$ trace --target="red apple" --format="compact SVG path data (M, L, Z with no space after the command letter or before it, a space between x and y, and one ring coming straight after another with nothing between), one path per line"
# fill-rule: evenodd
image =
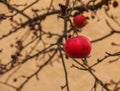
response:
M86 17L84 15L80 14L75 16L74 15L73 22L74 26L78 28L82 28L83 27L88 23Z
M91 50L91 44L88 38L84 36L77 36L79 37L74 37L67 39L65 45L64 46L64 50L67 56L74 58L84 58L88 56L90 54Z

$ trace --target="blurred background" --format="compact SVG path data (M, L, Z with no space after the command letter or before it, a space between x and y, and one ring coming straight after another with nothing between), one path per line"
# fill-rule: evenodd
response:
M0 18L0 65L1 63L0 70L4 71L0 75L0 91L16 91L17 88L21 87L24 82L25 82L27 78L31 77L25 84L20 91L67 91L66 88L62 89L60 87L65 85L65 77L64 70L61 58L60 59L58 51L48 64L43 67L42 65L53 55L53 51L45 52L41 50L43 50L52 44L56 43L59 36L63 34L64 28L64 21L62 18L58 18L60 8L58 4L65 4L65 0L11 0L8 4L12 5L13 8L10 9L9 5L8 5L0 1L0 15L5 14L5 19ZM92 42L92 51L88 60L88 64L91 65L97 62L98 59L103 59L107 52L112 53L120 52L120 33L116 33L110 34L113 29L120 32L120 5L119 7L120 0L111 0L108 8L105 4L94 12L90 10L83 12L84 15L89 18L86 26L79 30L79 35L85 35L92 41L106 36L106 37L95 42ZM67 59L64 56L64 60L66 67L68 75L68 79L70 91L90 91L94 84L94 78L89 72L76 69L71 67L72 64L75 64L71 58ZM109 57L94 67L96 76L105 83L108 83L112 81L116 82L120 82L120 54L119 56ZM29 19L33 19L39 16L54 11L56 12L45 17L39 18L37 22L32 21L32 22L27 24L26 20L30 22ZM76 0L77 4L73 7L85 5L90 1L88 0ZM11 64L14 60L16 56L14 55L19 51L21 56L18 57L12 67ZM30 58L28 57L35 54L41 51L40 57ZM74 0L70 0L69 7L70 9L73 5ZM41 32L36 32L34 28L40 27ZM41 66L41 70L34 76L31 75L37 71ZM99 84L96 91L103 91ZM26 56L29 59L25 63L19 64L24 61ZM95 4L97 4L103 0L96 0ZM26 9L24 8L33 3L34 4ZM22 52L20 48L24 46L25 47ZM71 27L68 23L67 30ZM113 5L114 1L118 3L115 5ZM70 17L71 22L74 17ZM114 89L114 85L109 88ZM10 31L14 31L14 33L9 33ZM57 48L56 44L53 48ZM106 13L106 11L109 7L109 9ZM25 10L22 13L21 10ZM34 23L38 23L35 26ZM54 35L51 38L52 33ZM63 40L63 44L66 42ZM64 51L63 55L65 55ZM40 38L41 35L41 40ZM120 90L115 90L118 91Z

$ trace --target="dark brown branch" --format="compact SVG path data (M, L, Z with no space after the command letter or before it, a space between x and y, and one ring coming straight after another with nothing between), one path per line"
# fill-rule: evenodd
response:
M23 28L32 22L34 22L42 19L42 20L51 15L60 13L60 10L56 10L52 11L42 15L39 15L38 17L31 19L31 18L27 21L20 25L21 26L15 29L11 32L8 32L10 33L3 35L1 38L0 36L0 40L4 38L9 36L10 35L14 33L20 29ZM102 6L108 2L110 0L103 1L105 0L103 0L99 3L95 5L97 6L93 6L95 7L95 10L99 8L101 8L101 6ZM80 7L69 8L68 11L71 11L71 9L75 10L80 9L80 11L86 11L84 8L79 6ZM37 2L36 0L35 4ZM92 8L91 6L90 10Z
M28 19L28 20L31 19L30 17L21 11L11 6L10 4L3 1L1 1L2 3L6 5L9 9L14 10Z
M106 54L103 58L99 59L96 60L98 61L89 67L93 67L106 60L107 58L116 56L120 56L120 52L118 52L111 54L106 52L107 56Z
M112 30L110 33L102 37L91 41L91 43L95 43L99 41L103 40L111 36L116 33L120 33L120 31L118 31Z
M65 82L66 80L65 86L62 87L62 89L65 87L67 87L67 91L70 91L68 79L68 74L65 63L64 60L65 62L63 55L61 51L61 48L59 44L58 43L58 48L62 62L64 70L65 76Z
M18 88L5 82L0 81L1 84L8 86L14 89L16 89Z
M107 84L105 84L94 74L90 68L92 68L90 66L82 64L76 60L74 60L74 61L83 67L85 67L83 68L88 70L84 70L90 73L94 78L102 87L108 91L112 91L105 85ZM80 67L73 66L76 68L80 70L82 70L78 68Z
M48 64L53 58L57 52L57 50L55 50L53 54L51 56L45 63L40 66L38 70L33 73L32 75L28 76L26 80L23 82L19 88L17 88L17 91L21 91L21 90L26 83L29 83L27 82L31 80L30 79L39 73L42 69L48 65Z
M48 63L52 62L52 58L54 60L55 57L57 52L59 51L60 56L59 57L62 61L63 66L64 70L65 78L65 85L61 87L63 88L67 87L67 91L70 91L69 85L69 81L68 72L66 66L64 57L63 50L64 39L67 39L70 35L71 37L71 32L76 34L77 36L80 32L78 28L77 30L72 23L73 23L71 19L72 15L73 12L77 10L81 13L85 12L89 10L90 11L97 12L97 10L102 8L104 6L108 7L109 5L108 3L112 0L99 0L101 2L95 3L97 1L97 0L90 0L87 5L86 5L79 0L73 0L72 5L72 7L69 7L70 3L70 0L66 0L64 5L62 6L65 6L66 14L66 16L61 16L60 18L64 20L64 25L63 30L59 30L63 32L63 34L53 33L51 31L47 32L43 29L42 28L42 24L44 20L47 20L46 16L47 17L58 14L62 11L60 10L56 10L53 5L53 1L55 0L51 0L51 2L48 8L39 9L39 8L32 9L31 7L34 5L35 5L41 0L36 0L29 5L28 6L24 6L24 9L20 10L16 8L18 7L13 7L16 5L12 5L6 0L0 0L0 2L4 3L9 9L10 10L15 11L15 13L9 12L13 14L14 15L9 16L6 15L8 14L1 14L0 20L6 20L9 18L10 18L11 26L12 27L9 32L10 33L4 34L4 35L0 37L0 40L4 39L20 30L20 29L24 28L29 27L29 31L28 31L19 39L17 39L17 41L15 44L17 51L13 54L11 55L11 59L7 60L10 61L6 64L4 64L0 63L0 76L4 76L7 73L12 70L12 71L15 70L15 71L9 75L5 83L4 82L0 82L3 84L11 87L20 91L35 75L38 80L39 78L38 73L45 67L46 67ZM11 77L16 72L15 67L19 67L21 65L25 65L25 63L34 58L38 58L42 56L44 56L48 55L48 60L47 60L34 72L31 75L27 76L19 76L25 78L25 81L17 88L7 83L8 81ZM81 62L76 61L78 60L73 59L80 67L77 66L73 64L72 67L73 68L74 67L80 70L89 72L93 77L95 79L94 88L98 88L95 86L98 84L100 84L102 88L107 89L105 90L110 91L107 85L95 75L95 71L93 68L110 57L120 57L120 52L112 53L107 53L107 51L103 58L97 60L97 62L93 63L90 67L86 60L81 60ZM107 35L102 35L102 37L95 39L90 42L94 43L104 40L104 39L108 38L114 34L120 34L120 31L116 30L110 25L108 21L106 21L107 26L111 29L110 33L106 34ZM44 35L46 37L47 35L47 39L50 38L57 37L56 41L58 42L52 44L48 44L48 46L46 46L46 39L43 39ZM15 15L19 14L26 18L27 18L27 20L23 22L21 17L20 24L17 20L15 16L17 16ZM23 52L25 52L25 48L29 48L31 44L33 45L31 49L27 50L30 53L26 53L24 58L21 57L22 53ZM33 18L29 17L29 15L23 11L28 10L32 10L33 16ZM40 50L35 47L39 44L39 42L43 44L44 46L44 48L40 49ZM115 90L119 90L119 88L117 84L114 85L116 85L114 89ZM76 6L79 1L83 4L80 6ZM46 13L42 13L41 14L42 10L47 11ZM4 50L0 48L0 52L3 53ZM32 38L28 41L27 38L30 37ZM30 36L31 32L33 35L33 37ZM31 54L33 53L34 50L35 52L35 54ZM71 26L69 28L69 22ZM94 3L94 4L91 5L90 3ZM14 16L16 20L12 20L14 19ZM16 81L17 78L13 80ZM114 21L114 17L110 17L113 18ZM23 59L18 58L20 57ZM53 53L52 55L50 54ZM56 47L57 45L57 49Z
M2 74L2 76L17 66L21 64L23 64L26 63L29 60L36 57L36 56L38 56L43 53L47 51L48 52L47 50L56 45L56 44L51 44L50 46L47 47L47 48L45 48L42 50L37 52L38 52L31 56L30 55L24 59L22 60L23 61L14 66L10 66L12 62L9 62L7 65L5 65L5 67L8 66L9 68L4 71L4 72L0 72ZM9 66L10 66L10 67Z

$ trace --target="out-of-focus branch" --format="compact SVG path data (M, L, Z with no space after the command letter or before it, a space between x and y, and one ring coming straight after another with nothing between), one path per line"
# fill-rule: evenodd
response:
M63 55L61 51L61 48L59 44L58 43L58 47L60 55L62 62L64 70L65 76L65 81L66 81L65 85L60 88L65 89L63 88L67 87L67 91L70 91L69 84L68 79L69 81L68 77L68 74L65 63L64 60L65 62Z
M53 58L57 52L57 50L55 50L51 56L49 59L48 57L48 59L45 63L40 66L38 70L37 70L32 74L30 76L26 77L26 80L22 83L20 87L17 88L17 91L21 91L21 90L26 83L28 83L29 80L33 77L37 75L38 75L39 72L45 67L46 67L46 66Z
M111 30L109 34L106 34L106 35L102 37L91 41L93 43L103 40L113 35L114 34L120 34L120 31L119 30L115 30L109 23L106 19L106 23Z
M82 66L85 70L86 69L88 69L83 71L87 71L94 77L95 81L99 82L97 83L101 85L101 87L102 87L107 91L111 91L107 86L107 85L100 80L93 72L90 68L92 68L88 65L85 65L84 63L81 65L82 64L76 60L73 61L76 62L78 65L79 63L81 67ZM79 67L78 67L74 65L75 66L71 66L76 68L78 69L81 70L81 68L79 69ZM83 61L84 61L84 60L83 59Z
M113 35L114 34L120 33L120 31L118 31L112 30L110 33L102 37L91 41L91 43L94 43L105 39Z
M0 75L1 77L5 75L9 72L12 71L14 72L10 74L5 82L0 82L1 83L15 89L17 91L21 91L24 86L35 76L38 80L39 79L38 75L40 71L48 65L56 56L60 59L61 59L64 70L65 78L65 85L61 87L63 90L66 86L67 90L68 91L70 91L69 82L69 75L66 67L65 60L65 56L63 53L64 40L65 40L71 36L76 34L78 36L81 31L75 27L71 19L74 15L71 14L75 12L81 13L90 11L93 12L97 12L97 10L102 8L104 6L109 7L109 4L111 0L100 0L97 4L96 1L98 0L89 0L87 4L82 4L84 3L80 0L72 0L72 2L70 2L70 0L66 0L64 5L60 3L61 7L61 10L58 10L53 7L54 0L51 0L49 6L43 9L35 8L31 8L32 6L37 4L41 0L36 0L30 4L29 5L25 4L24 6L20 5L12 5L6 0L0 0L0 2L7 6L9 10L14 11L15 11L15 13L9 12L13 14L7 17L7 14L0 14L0 23L4 20L10 19L11 24L11 28L8 33L1 35L0 40L4 41L3 40L13 34L14 34L21 29L25 28L29 28L28 31L23 34L20 38L16 39L16 40L15 44L10 45L12 49L13 47L17 49L16 50L15 53L11 54L11 59L8 60L9 62L5 64L0 63ZM97 59L96 62L91 65L88 64L86 58L81 60L81 62L77 61L77 60L72 58L73 61L79 65L79 66L72 64L72 68L74 67L80 70L89 72L95 80L93 88L97 89L97 84L101 85L101 87L107 91L112 91L108 88L108 84L105 83L95 75L95 71L94 67L104 61L108 58L113 57L119 57L115 60L119 60L120 56L120 51L119 51L115 53L108 53L107 51L103 58ZM39 58L40 56L42 60L47 54L48 58L42 65L38 67L38 69L33 72L28 76L25 75L19 76L25 79L20 85L19 87L16 87L12 85L8 84L9 81L12 77L18 70L21 65L25 65L28 61L34 58ZM62 30L62 34L57 33L53 33L52 31L47 32L43 29L43 25L41 24L46 20L47 22L47 17L60 14L61 13L62 11L62 13L59 18L63 19L63 23L64 25ZM107 20L106 21L106 26L108 26L111 30L109 33L97 39L94 39L90 42L95 43L96 43L108 38L114 34L120 34L120 31L113 28ZM15 21L14 17L18 15L19 14L26 18L27 20L23 22L21 18L18 22L17 18ZM46 38L48 39L53 37L54 37L56 38L56 42L51 41L51 43L46 43ZM33 15L33 18L30 17L29 14L25 13L25 10L31 10ZM114 82L115 87L113 91L117 91L119 82ZM41 48L37 49L37 47L41 42L43 46L42 50ZM29 49L26 54L22 54L28 47ZM18 6L24 7L21 11L17 8ZM0 48L0 53L5 50ZM20 78L15 78L14 80L15 82ZM77 6L78 3L81 3L82 5ZM27 40L28 37L31 37L31 39ZM109 15L108 16L109 18L113 18ZM68 6L72 3L71 7ZM43 10L46 12L42 13L42 11ZM15 70L16 66L17 67L19 68ZM56 53L59 52L59 55ZM117 46L119 47L119 43ZM108 62L112 62L114 61L110 61ZM117 23L119 22L114 21ZM115 20L114 17L113 20Z

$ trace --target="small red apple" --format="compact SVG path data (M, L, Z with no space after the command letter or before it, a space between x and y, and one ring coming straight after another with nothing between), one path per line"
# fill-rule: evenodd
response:
M88 38L84 36L77 36L79 37L74 37L67 39L65 45L64 46L64 50L67 56L74 58L84 58L88 56L90 54L91 50L91 44Z
M84 27L88 22L87 21L86 17L84 15L80 14L73 17L73 23L75 27L80 28Z

